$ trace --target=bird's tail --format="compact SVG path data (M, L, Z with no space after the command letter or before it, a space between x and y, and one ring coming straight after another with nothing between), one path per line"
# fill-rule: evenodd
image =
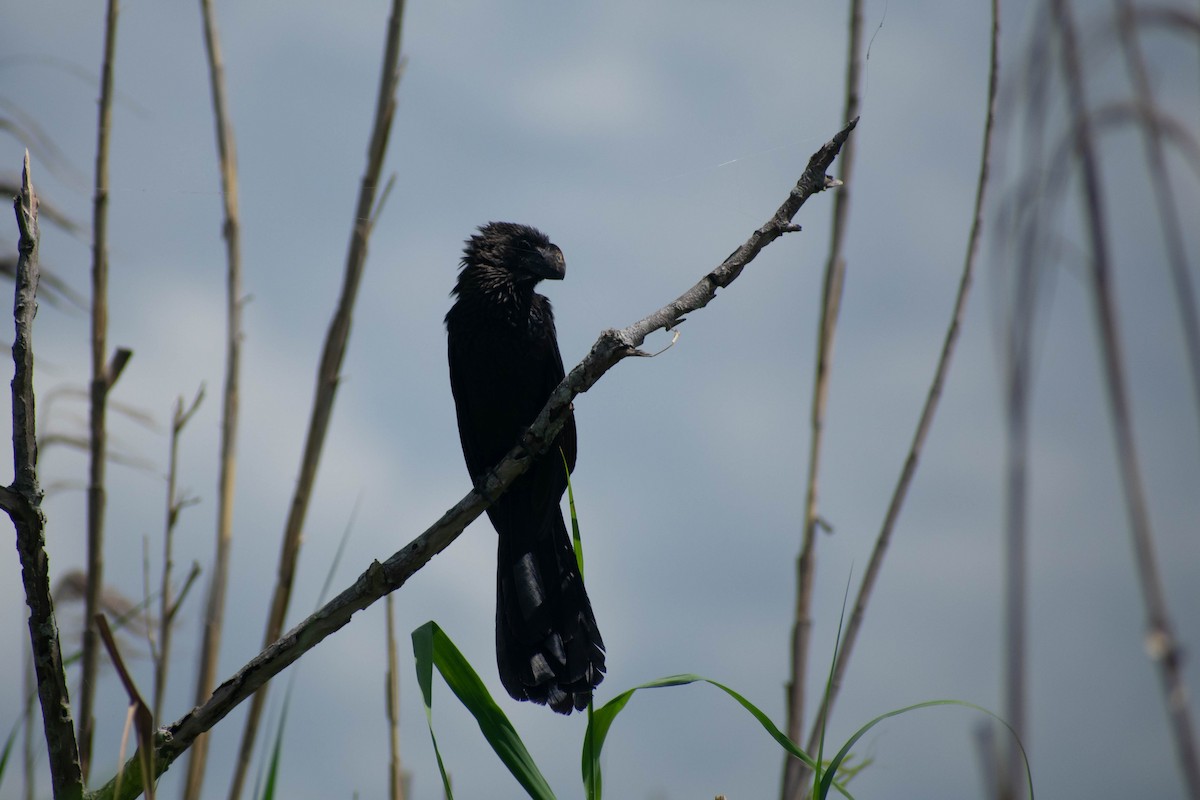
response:
M604 642L600 636L560 509L553 507L540 531L501 531L499 537L496 624L497 658L501 682L512 698L548 705L556 712L566 714L586 708L593 690L603 679L605 668Z

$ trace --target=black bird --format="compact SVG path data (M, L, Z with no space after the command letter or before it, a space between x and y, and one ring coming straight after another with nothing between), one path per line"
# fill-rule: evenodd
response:
M562 251L537 229L516 223L490 222L466 241L458 279L452 293L457 299L446 316L450 379L465 462L476 483L514 447L564 376L550 302L534 290L539 280L562 280L566 271ZM606 670L604 649L559 505L567 483L562 457L573 471L576 459L576 427L571 414L553 445L486 510L498 536L496 631L497 663L502 684L513 698L547 705L563 715L585 708Z

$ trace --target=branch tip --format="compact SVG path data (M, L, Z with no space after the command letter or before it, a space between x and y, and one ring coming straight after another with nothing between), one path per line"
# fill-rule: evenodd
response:
M124 347L116 348L108 365L105 371L105 377L106 389L110 391L127 365L132 355L132 350Z
M36 194L34 190L31 178L31 162L28 149L25 149L22 169L21 192L22 201L32 210L36 204L37 200Z

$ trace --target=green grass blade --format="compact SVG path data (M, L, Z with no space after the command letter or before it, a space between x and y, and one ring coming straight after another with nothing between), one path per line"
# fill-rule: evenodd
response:
M1004 725L1012 734L1020 749L1025 766L1029 799L1034 800L1034 793L1031 772L1026 754L1022 744L1011 726L999 716L985 708L965 701L947 699L922 702L890 711L876 717L857 730L843 746L831 762L822 783L820 797L826 796L830 782L838 767L849 753L852 747L872 728L883 720L916 710L938 706L958 706L981 712Z
M577 516L569 467L565 455L560 447L560 452L567 475L567 490L572 530L572 542L581 579L584 574L584 559L582 547L580 529Z
M432 667L436 666L449 687L476 720L485 738L504 764L530 796L536 800L554 800L554 794L510 722L493 699L476 672L450 639L435 622L430 621L415 630L412 635L418 677L439 767L448 798L452 797L442 758L438 749L432 723Z
M272 754L270 760L266 778L260 800L273 800L276 790L279 767L281 760L282 744L288 708L290 704L291 686L289 685L284 702L272 749Z
M0 750L0 786L2 786L7 763L26 715L23 714L18 717L6 739L2 750Z
M260 800L273 800L276 792L287 715L296 679L299 672L298 667L290 673L272 746L272 754L266 766L266 776L263 775L263 763L259 762L254 789L252 795ZM333 577L339 565L358 512L359 504L357 500L326 574L323 586L318 596L315 608L320 608L332 582Z
M821 766L824 756L825 733L828 720L829 699L833 692L833 682L840 653L840 647L846 608L851 582L852 571L847 577L833 654L828 672L822 704L824 711L818 739L818 752L815 761L817 765L813 772L814 780L813 797L823 799L828 795L828 787L823 788L824 784ZM836 775L837 766L831 763L828 769L830 775ZM842 793L849 797L843 788Z
M600 771L598 767L598 758L595 744L593 723L594 719L594 706L593 701L590 697L587 709L588 725L585 733L583 759L583 767L585 779L585 797L589 800L600 800L601 793L600 778Z
M624 708L635 693L642 689L647 689L686 685L693 683L707 683L723 691L735 700L753 716L770 736L786 751L806 764L811 769L816 767L815 762L784 734L770 719L767 715L739 693L720 683L692 673L665 677L637 686L619 695L594 712L590 720L582 763L583 782L589 798L600 799L602 784L599 761L604 741L616 717ZM833 786L844 792L839 783L833 781Z

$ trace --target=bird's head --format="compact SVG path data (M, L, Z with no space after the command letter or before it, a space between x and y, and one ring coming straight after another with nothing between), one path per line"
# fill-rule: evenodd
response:
M491 222L479 228L479 232L466 241L462 263L463 268L475 267L487 270L502 270L510 274L513 281L519 283L535 283L543 279L560 280L565 276L565 261L561 250L544 234L531 226L505 222Z

